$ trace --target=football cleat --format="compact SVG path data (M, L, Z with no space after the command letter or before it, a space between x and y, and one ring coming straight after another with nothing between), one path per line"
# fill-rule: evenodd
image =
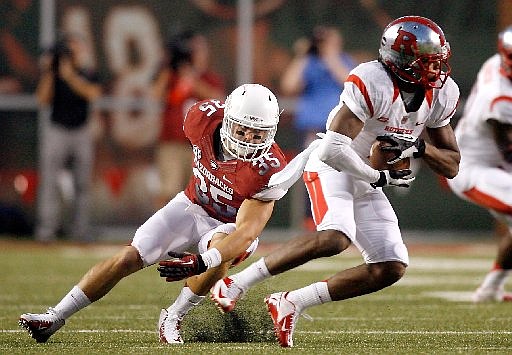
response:
M480 287L472 294L472 300L474 303L497 302L512 302L512 293L505 292L503 288L484 288Z
M33 338L39 343L45 343L49 338L52 335L58 330L65 324L65 320L60 318L56 313L53 308L49 308L46 313L42 314L26 313L20 316L18 324L22 327L26 329L31 336Z
M219 310L223 313L227 313L232 311L235 307L236 303L241 297L243 294L243 290L236 285L231 277L226 277L216 282L216 284L211 288L210 293L211 291L210 297Z
M174 344L183 344L183 340L180 331L181 327L181 323L183 318L175 314L169 314L166 309L162 309L160 315L158 325L159 340L161 343Z
M264 301L267 305L268 311L272 319L274 326L274 331L279 343L283 347L293 347L293 334L296 322L300 313L296 311L296 306L290 301L286 299L288 292L278 292L265 297Z

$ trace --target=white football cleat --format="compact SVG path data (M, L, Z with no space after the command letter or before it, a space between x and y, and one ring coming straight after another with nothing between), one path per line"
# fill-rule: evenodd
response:
M267 305L268 311L273 321L275 334L279 342L282 347L293 347L293 334L296 322L300 314L296 309L296 306L290 301L286 299L288 292L278 292L265 297L264 301Z
M227 313L232 311L236 307L236 302L240 299L243 294L243 290L236 285L231 277L226 277L216 282L216 284L211 288L210 293L211 291L210 297L217 307L222 313Z
M33 338L39 343L45 343L49 338L52 335L58 330L65 324L65 320L60 318L56 313L53 308L49 308L46 313L42 314L26 313L20 316L18 324L22 327L26 329L31 336Z
M183 340L180 331L181 327L181 323L183 318L175 314L170 314L166 309L162 309L159 317L158 326L159 340L161 343L174 344L183 344Z
M497 302L512 302L512 293L505 292L503 288L484 288L480 287L472 294L472 300L474 303Z

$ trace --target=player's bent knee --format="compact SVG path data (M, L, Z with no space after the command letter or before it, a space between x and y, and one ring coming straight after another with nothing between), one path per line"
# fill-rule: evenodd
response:
M368 265L371 273L375 281L381 285L381 287L385 287L393 284L402 278L405 272L407 266L403 263L398 261L390 261L386 262L378 263Z
M323 231L317 232L315 237L316 243L315 249L318 257L324 257L336 255L340 253L346 249L351 243L349 239L341 232L333 230L327 230Z
M125 247L118 253L114 257L114 267L126 276L139 270L143 268L143 262L141 258L137 249L132 246Z

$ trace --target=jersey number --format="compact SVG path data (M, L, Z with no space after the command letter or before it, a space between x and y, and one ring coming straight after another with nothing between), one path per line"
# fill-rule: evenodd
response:
M200 202L204 205L211 205L218 215L228 218L234 217L237 213L237 209L224 203L220 201L219 196L227 200L231 201L233 198L232 194L229 194L210 182L209 184L196 166L193 169L194 176L200 181L196 182L195 189L196 195Z

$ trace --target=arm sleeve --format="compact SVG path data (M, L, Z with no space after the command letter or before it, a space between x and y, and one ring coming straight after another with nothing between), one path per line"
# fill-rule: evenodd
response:
M357 154L350 145L352 141L350 138L342 134L328 130L324 138L321 142L318 148L318 156L321 161L338 171L342 171L369 183L373 183L379 180L380 176L379 171L374 169L365 163Z

